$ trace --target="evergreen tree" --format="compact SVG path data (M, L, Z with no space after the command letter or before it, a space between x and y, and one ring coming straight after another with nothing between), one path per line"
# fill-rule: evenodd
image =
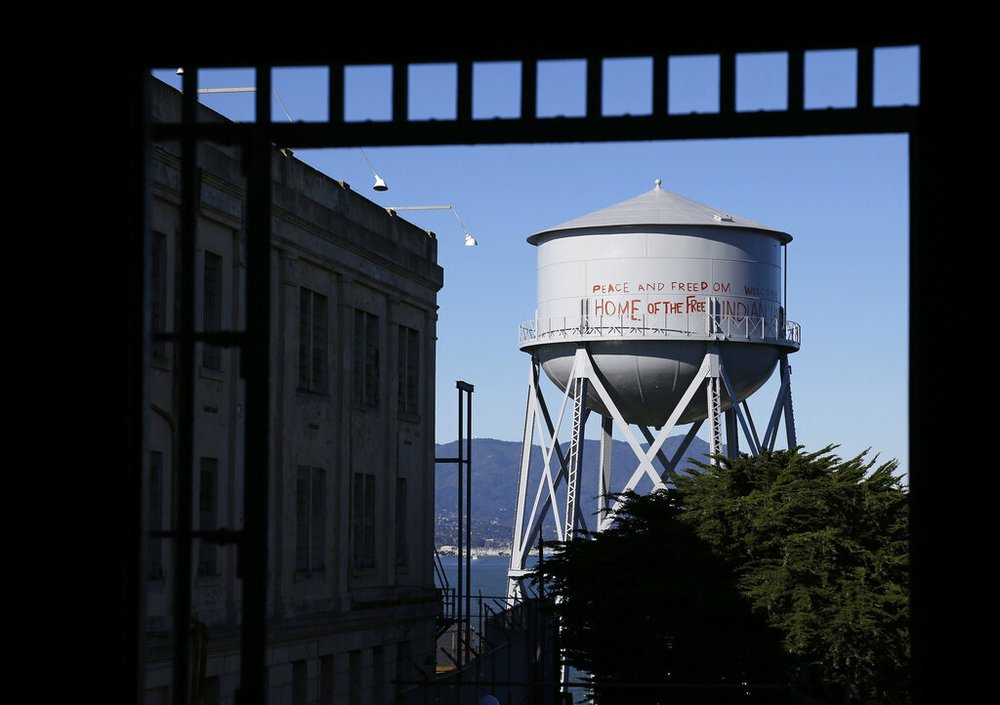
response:
M794 702L794 690L769 687L784 684L831 702L908 703L909 620L907 494L895 474L896 462L877 465L862 455L844 462L827 447L817 452L779 451L700 465L696 473L678 479L676 489L628 496L611 529L583 540L554 544L557 552L543 564L546 590L558 595L564 648L572 664L590 673L600 703L653 703ZM731 689L746 682L748 689Z
M767 616L768 623L783 632L785 648L807 665L817 681L868 703L904 703L909 701L909 610L908 495L895 473L898 464L893 461L878 465L863 454L843 462L829 446L817 452L779 451L721 461L719 466L700 465L700 473L677 480L685 510L680 518L735 569L739 588L749 597L756 612Z

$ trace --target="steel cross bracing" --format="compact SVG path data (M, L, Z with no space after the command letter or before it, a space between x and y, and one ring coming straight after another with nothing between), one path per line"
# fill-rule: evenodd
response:
M532 356L521 457L514 531L508 575L508 598L524 598L521 581L528 572L525 568L528 553L540 535L548 510L552 510L557 541L571 540L577 531L586 529L579 501L587 396L591 388L610 414L602 417L601 454L599 466L596 531L604 531L611 526L624 500L620 495L635 490L645 477L649 479L653 489L665 488L704 421L693 422L671 458L662 451L664 443L699 390L708 395L711 434L710 453L723 456L723 414L728 432L726 454L734 458L738 450L738 429L742 430L750 452L758 455L763 448L772 450L783 414L790 448L794 447L795 434L791 408L787 353L779 353L780 388L764 438L769 445L760 443L746 400L722 412L723 403L736 397L719 352L713 346L706 351L699 369L665 423L654 434L647 426L638 426L649 447L643 448L599 377L586 344L579 344L555 424L549 417L540 384L539 362ZM613 427L618 428L639 464L620 491L611 488L611 440ZM569 403L573 406L568 455L561 454L558 435ZM535 484L530 483L532 445L537 431L542 459L540 472L534 473ZM559 490L565 480L564 521L560 521ZM652 462L658 460L662 470L657 470ZM527 510L529 497L533 495L531 509ZM552 466L554 455L559 465Z

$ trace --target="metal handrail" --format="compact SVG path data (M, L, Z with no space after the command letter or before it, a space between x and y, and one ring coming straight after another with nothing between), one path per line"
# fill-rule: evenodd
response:
M715 337L729 339L797 345L801 344L801 328L798 323L777 318L738 316L712 313L709 305L709 313L644 315L635 317L595 315L551 317L522 322L519 326L519 345L540 342L565 340L650 337L660 339L676 339Z

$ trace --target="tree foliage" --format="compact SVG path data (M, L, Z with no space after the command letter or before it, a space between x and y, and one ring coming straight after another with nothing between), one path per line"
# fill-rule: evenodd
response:
M907 492L896 476L896 462L879 464L863 455L843 461L828 447L816 452L778 451L700 465L697 473L677 479L676 487L643 496L629 494L612 528L585 541L555 544L556 552L542 567L547 590L558 594L564 645L572 663L591 674L601 702L734 702L732 689L684 690L680 684L791 684L831 702L908 703L909 618ZM750 689L750 696L739 690L739 702L790 702L789 690ZM623 683L657 683L668 687L625 691Z

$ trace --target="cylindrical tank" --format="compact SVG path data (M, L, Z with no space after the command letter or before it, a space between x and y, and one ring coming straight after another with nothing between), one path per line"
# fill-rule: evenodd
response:
M739 403L768 381L781 352L799 349L799 326L786 320L782 302L782 249L792 236L663 190L658 179L654 189L633 198L529 236L528 242L538 247L536 318L521 325L520 348L536 356L548 377L563 391L566 387L577 347L586 342L598 375L627 422L653 426L664 424L697 373L708 348L715 345ZM682 424L706 418L705 394L698 394L678 421ZM589 407L607 416L608 412L592 391L588 401ZM723 409L729 409L735 400L723 395Z

